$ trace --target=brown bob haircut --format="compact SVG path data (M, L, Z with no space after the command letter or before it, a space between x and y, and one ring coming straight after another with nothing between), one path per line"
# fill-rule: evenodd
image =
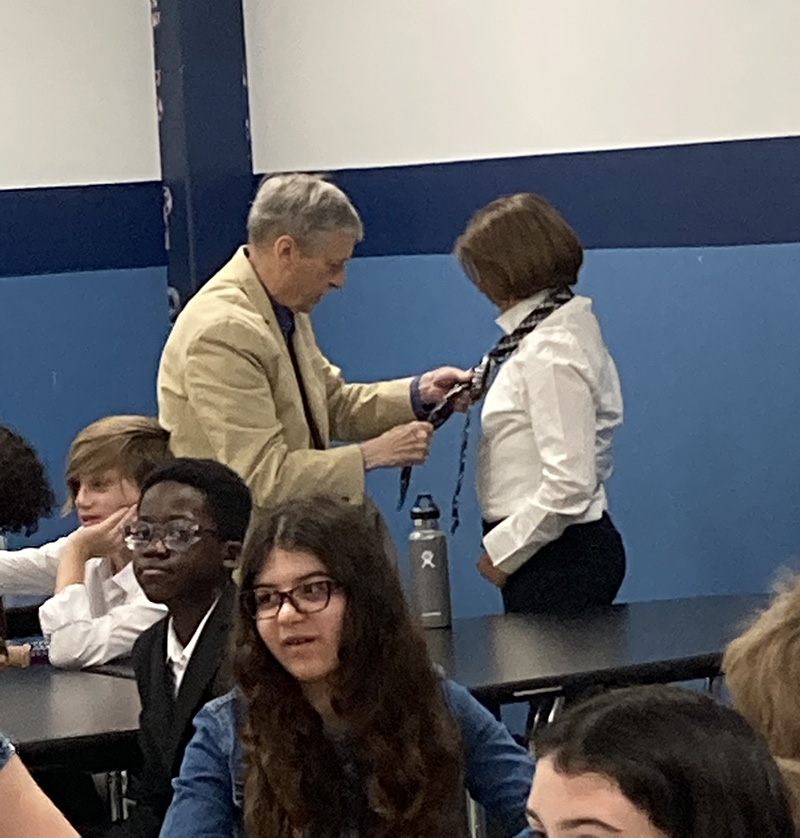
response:
M67 456L66 475L68 494L64 509L66 515L73 507L81 479L113 469L118 470L122 476L139 486L150 471L171 457L169 449L169 433L160 426L156 419L141 415L116 415L103 418L92 423L78 433L71 445Z
M790 795L795 823L800 831L800 575L780 580L774 598L768 608L756 616L751 625L727 647L721 667L735 707L764 737L781 770Z
M545 198L533 193L518 193L496 199L476 212L455 244L454 252L462 267L481 292L495 305L502 306L527 298L544 289L576 284L583 261L583 249L577 236L558 211Z

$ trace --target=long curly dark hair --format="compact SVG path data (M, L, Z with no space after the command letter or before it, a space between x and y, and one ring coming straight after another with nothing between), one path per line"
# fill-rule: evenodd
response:
M29 536L37 530L39 519L50 515L55 501L54 495L45 473L45 469L36 452L26 440L5 426L0 426L0 533L21 531Z
M270 553L275 547L312 553L342 586L346 599L338 666L332 685L332 707L345 725L357 776L355 784L339 756L340 748L325 735L322 719L307 701L297 680L271 655L241 600L236 614L234 669L247 705L241 732L246 762L245 797L245 827L250 838L288 838L301 835L340 836L351 826L354 809L367 816L366 833L375 837L438 838L463 835L464 761L458 727L446 704L440 679L430 661L422 634L410 616L396 569L388 558L376 527L363 508L320 497L283 503L251 531L243 549L241 591L249 591Z

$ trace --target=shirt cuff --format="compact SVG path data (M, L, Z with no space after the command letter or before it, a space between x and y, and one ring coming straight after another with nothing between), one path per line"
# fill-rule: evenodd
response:
M538 550L536 545L525 545L516 548L513 541L506 533L501 530L502 524L485 535L483 539L483 546L494 566L508 575L512 574L530 559Z
M420 382L421 376L418 375L411 380L410 385L410 396L412 409L416 418L422 421L426 419L431 411L436 405L428 402L423 402L420 390Z

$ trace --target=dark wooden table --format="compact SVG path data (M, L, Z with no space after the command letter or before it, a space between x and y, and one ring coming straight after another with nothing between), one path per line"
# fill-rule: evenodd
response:
M46 664L22 669L11 668L0 671L0 729L14 742L23 761L32 769L72 768L76 770L99 772L122 770L136 764L138 753L136 742L140 704L135 681L103 674L57 670Z
M501 704L526 700L541 689L582 689L588 686L681 681L717 676L725 644L737 634L748 617L769 601L765 595L703 597L619 605L570 619L500 615L455 620L452 629L428 629L425 634L432 656L452 678L466 686L484 704L497 713ZM0 671L0 727L18 747L22 759L32 768L70 768L96 772L120 770L135 765L139 702L135 681L103 673L59 671L45 665ZM124 666L118 674L130 674Z
M424 632L432 657L449 676L470 689L473 694L496 714L502 704L525 700L537 692L556 688L580 690L592 686L675 682L718 676L722 654L727 643L736 636L751 614L768 604L767 595L731 595L644 602L613 606L571 618L537 617L518 615L495 615L455 620L451 629L429 629Z

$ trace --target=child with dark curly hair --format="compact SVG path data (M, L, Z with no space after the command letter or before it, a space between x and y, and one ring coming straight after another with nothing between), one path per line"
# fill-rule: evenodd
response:
M37 530L39 519L50 515L55 501L54 494L46 476L45 469L35 450L24 438L7 427L0 425L0 534L20 532L30 535Z

